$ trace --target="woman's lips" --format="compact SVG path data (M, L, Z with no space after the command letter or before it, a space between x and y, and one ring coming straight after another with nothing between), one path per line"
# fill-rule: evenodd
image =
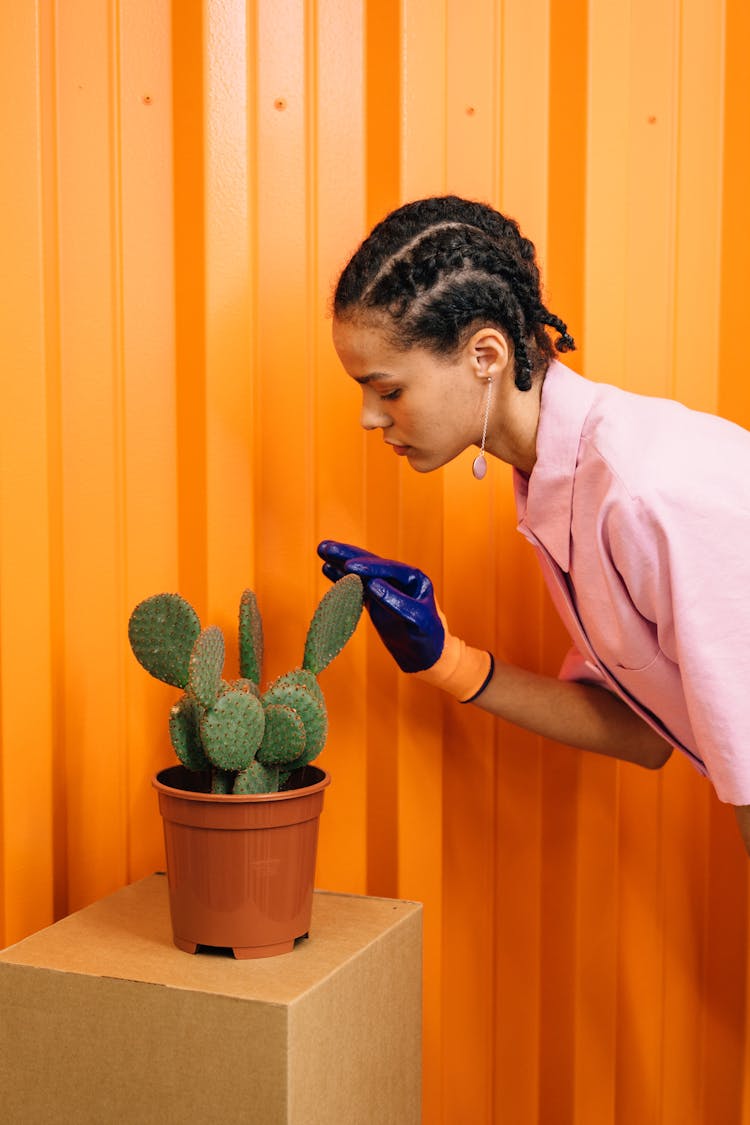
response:
M407 453L410 447L389 443L394 452L398 456L405 456Z

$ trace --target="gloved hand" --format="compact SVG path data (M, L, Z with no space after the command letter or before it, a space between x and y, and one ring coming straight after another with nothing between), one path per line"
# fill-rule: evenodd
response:
M324 561L323 572L333 582L347 573L357 573L363 579L366 606L379 635L401 669L452 694L466 703L480 693L491 677L493 662L491 654L470 647L450 634L446 620L436 603L431 581L422 571L403 563L382 558L356 546L325 540L318 547L318 553Z

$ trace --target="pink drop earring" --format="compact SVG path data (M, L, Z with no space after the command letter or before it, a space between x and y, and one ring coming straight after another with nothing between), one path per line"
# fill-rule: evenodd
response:
M487 380L487 398L480 452L474 460L472 466L472 471L473 475L477 480L481 480L485 477L487 470L487 464L484 454L490 407L492 383L491 375Z

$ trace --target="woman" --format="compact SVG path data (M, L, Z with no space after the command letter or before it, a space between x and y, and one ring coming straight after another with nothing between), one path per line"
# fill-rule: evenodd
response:
M502 663L451 635L426 574L343 542L325 541L317 548L330 580L352 571L363 577L371 620L401 669L485 710L552 739L655 769L664 765L675 746L713 783L720 800L733 804L746 848L750 854L750 707L745 699L750 678L750 433L727 421L690 410L675 402L631 394L580 377L554 357L576 347L564 323L544 306L534 248L515 223L484 204L446 196L409 203L387 216L361 245L340 276L334 299L333 341L345 371L363 388L362 426L382 432L385 441L418 472L431 472L474 444L481 448L472 469L481 480L489 453L512 466L520 530L534 546L553 600L574 642L557 680Z

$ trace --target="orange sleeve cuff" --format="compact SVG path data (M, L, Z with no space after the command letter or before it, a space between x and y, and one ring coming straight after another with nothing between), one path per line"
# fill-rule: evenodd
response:
M489 681L493 668L493 661L490 653L468 646L464 641L449 634L446 628L444 648L442 654L431 668L413 674L420 680L447 692L462 702L468 702L480 693Z

